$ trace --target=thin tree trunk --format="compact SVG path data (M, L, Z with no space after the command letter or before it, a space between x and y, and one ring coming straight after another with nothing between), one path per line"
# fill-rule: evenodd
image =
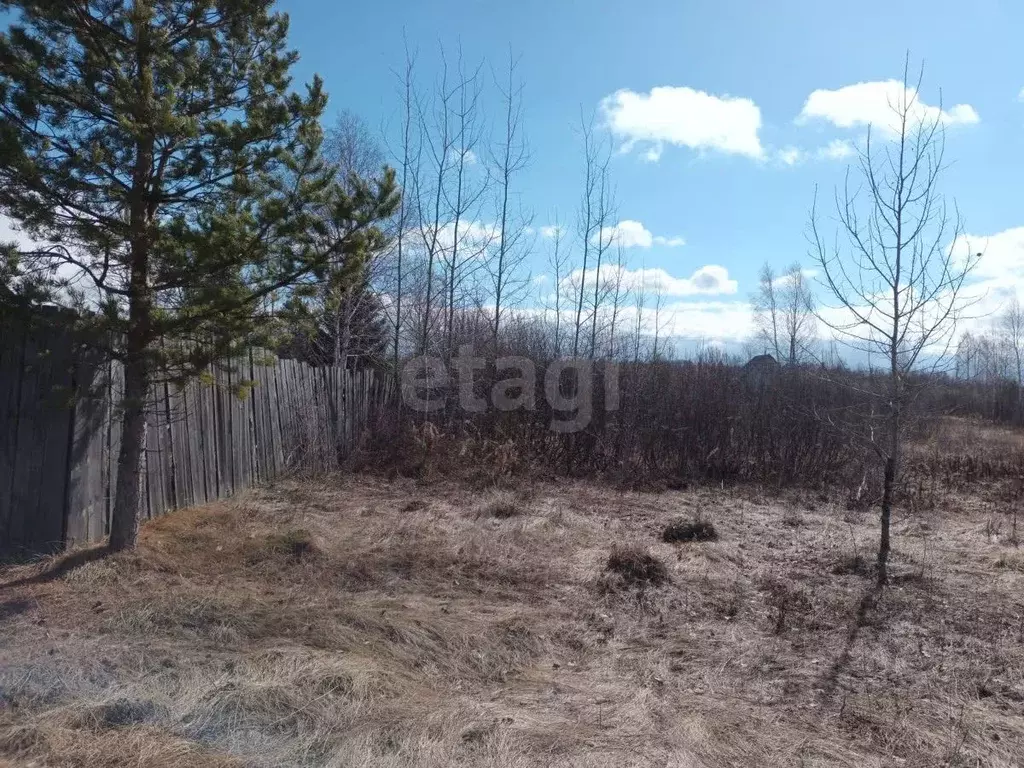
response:
M890 531L892 504L893 500L898 457L894 454L887 457L884 470L883 493L880 521L880 538L877 559L877 582L880 587L886 585L888 578L887 567L890 550Z

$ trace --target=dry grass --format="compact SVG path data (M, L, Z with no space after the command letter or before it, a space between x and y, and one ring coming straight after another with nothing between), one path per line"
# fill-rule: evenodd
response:
M1013 766L1024 756L1024 578L1017 549L986 531L1002 510L964 496L917 517L900 510L895 527L894 584L878 597L862 569L836 567L859 554L869 564L876 518L830 505L713 490L656 494L618 493L583 484L543 485L512 499L515 515L494 514L505 505L458 487L348 478L320 484L289 484L148 523L138 552L88 562L48 579L56 560L0 571L0 762L46 766L489 766L505 768L564 766ZM666 570L665 582L645 589L602 589L612 552L647 554ZM679 546L659 541L668 522L695 519L699 511L713 514L719 542Z

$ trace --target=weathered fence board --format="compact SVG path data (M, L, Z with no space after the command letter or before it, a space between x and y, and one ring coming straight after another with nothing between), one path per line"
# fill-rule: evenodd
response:
M227 497L258 482L273 480L299 461L332 460L356 447L394 391L390 377L372 370L357 371L316 368L295 360L276 360L260 351L212 368L209 375L180 389L172 384L157 383L147 399L147 432L141 473L142 516L153 517L183 507ZM116 484L120 442L120 405L124 386L121 364L100 360L96 353L78 345L59 327L49 325L39 328L9 327L0 336L0 548L45 551L101 539L107 535Z

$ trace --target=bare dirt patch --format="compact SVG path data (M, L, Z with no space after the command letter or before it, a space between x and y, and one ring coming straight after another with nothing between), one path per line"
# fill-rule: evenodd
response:
M1024 749L1024 574L1018 549L991 530L1007 513L992 499L952 498L927 512L897 514L892 586L878 596L869 575L876 516L817 502L719 490L635 494L571 482L536 486L527 494L482 496L461 486L349 478L254 491L232 502L177 513L145 525L139 551L119 556L54 559L0 570L0 763L71 766L704 766L1019 766ZM638 552L660 564L665 577L623 590L601 588L615 553ZM694 520L711 513L720 539L709 546L662 543L661 534L673 520ZM626 559L644 575L651 563Z

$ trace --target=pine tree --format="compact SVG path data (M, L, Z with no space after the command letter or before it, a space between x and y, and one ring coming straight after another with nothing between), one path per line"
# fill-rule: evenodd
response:
M72 305L125 370L121 444L110 537L111 550L133 547L137 538L141 455L145 442L145 399L151 385L165 376L180 382L258 338L267 321L266 305L273 297L298 291L342 251L365 249L365 239L378 237L374 223L391 214L397 203L393 173L343 189L320 154L326 97L317 78L300 95L292 90L289 72L298 55L286 48L287 17L273 11L273 0L22 0L0 3L0 10L19 12L0 40L0 206L40 248L19 254L17 268L37 290L40 275L46 275L49 300Z

